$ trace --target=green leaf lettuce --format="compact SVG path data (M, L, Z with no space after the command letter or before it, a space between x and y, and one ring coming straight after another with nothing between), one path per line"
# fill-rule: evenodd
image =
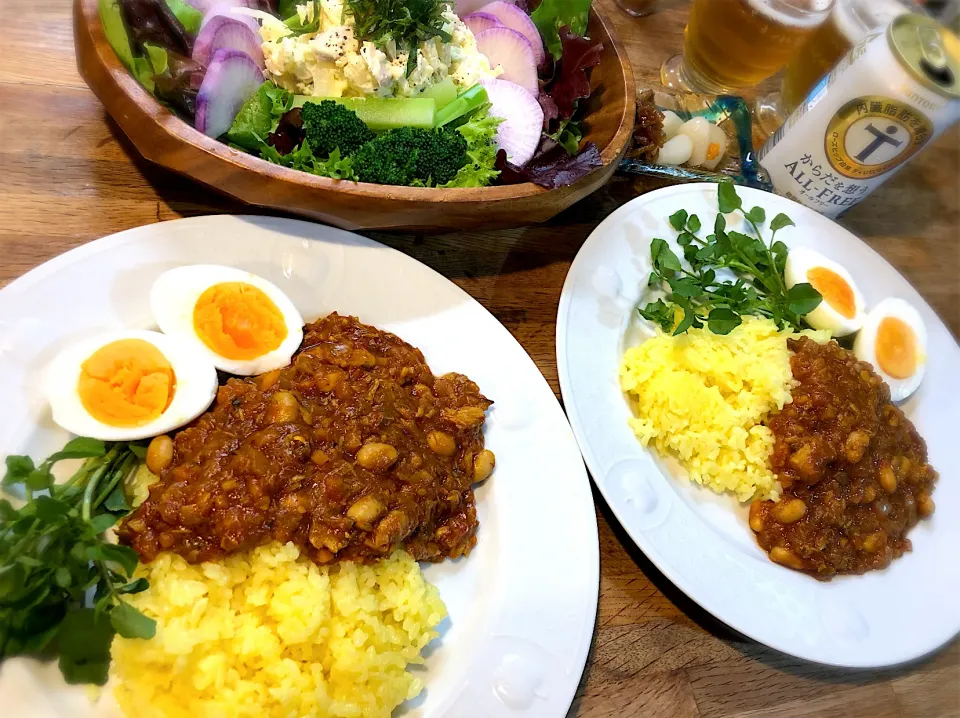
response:
M242 106L227 133L227 138L229 142L251 152L259 153L266 144L267 137L275 131L283 114L291 109L293 101L293 95L270 81L266 81L258 89Z
M557 60L562 56L562 46L559 35L559 28L568 25L573 33L582 36L586 33L592 0L543 0L537 9L532 12L530 16L539 31L547 50Z
M499 175L499 171L495 169L497 146L495 140L497 129L503 119L489 116L488 112L490 105L488 104L477 109L468 121L456 128L467 141L467 162L458 172L454 179L442 186L447 188L464 187L478 187L490 185Z

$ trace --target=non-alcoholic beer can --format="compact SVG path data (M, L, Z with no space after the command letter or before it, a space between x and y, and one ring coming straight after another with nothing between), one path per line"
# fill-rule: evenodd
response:
M884 31L872 33L859 42L816 87L761 149L757 158L769 175L776 192L833 218L860 202L960 117L960 38L929 17L911 13L895 18Z

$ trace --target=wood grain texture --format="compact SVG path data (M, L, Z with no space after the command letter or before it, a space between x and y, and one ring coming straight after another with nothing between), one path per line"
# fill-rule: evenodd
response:
M596 636L571 716L624 717L798 718L864 716L880 718L960 718L960 640L918 664L887 671L842 671L795 660L749 641L711 618L662 577L622 531L597 493L602 577ZM0 286L61 252L107 234L143 224L200 214L244 212L245 206L141 160L75 72L69 0L0 0ZM483 231L468 227L457 233L433 236L371 232L365 233L420 260L455 281L498 317L530 353L554 389L558 393L554 340L555 318L562 283L576 251L601 219L648 186L616 176L610 184L542 225L502 231ZM960 136L955 128L840 221L905 273L955 334L960 334ZM617 13L611 0L596 0L611 13L640 83L655 84L660 63L680 47L686 8L684 0L662 0L660 13L639 21Z
M591 84L595 88L585 123L584 141L594 142L600 153L602 165L571 185L547 190L531 183L486 188L450 189L399 187L342 181L313 175L272 164L202 134L173 114L141 87L121 63L105 38L96 0L74 0L74 35L79 72L139 152L147 159L260 208L280 209L347 229L414 229L447 230L481 223L487 227L510 227L547 220L605 184L622 158L632 133L635 113L635 85L629 63L610 20L599 9L591 12L589 31L602 45L600 64L591 71Z

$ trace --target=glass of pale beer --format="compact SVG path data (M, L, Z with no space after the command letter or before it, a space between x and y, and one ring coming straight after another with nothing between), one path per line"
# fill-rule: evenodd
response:
M815 86L854 45L870 33L884 28L896 17L903 13L922 10L913 0L837 0L828 19L813 32L787 64L784 70L781 90L759 98L754 109L754 115L761 130L767 135L772 134L801 103Z
M683 54L670 59L661 67L661 81L665 87L709 94L733 94L752 88L781 70L803 42L826 20L835 0L694 0L685 33Z
M634 17L643 17L652 14L656 11L656 5L659 0L616 0L616 3L621 10Z
M786 117L796 109L816 85L855 44L872 32L884 29L895 17L908 12L918 12L919 6L911 0L836 0L836 4L828 20L817 29L788 63L784 71L779 106L782 116Z

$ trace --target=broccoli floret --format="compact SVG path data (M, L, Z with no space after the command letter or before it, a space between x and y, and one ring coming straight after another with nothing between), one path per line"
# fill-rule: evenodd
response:
M404 127L389 131L364 144L351 158L354 170L360 181L373 183L399 185L423 184L440 185L452 180L467 161L467 142L459 132L444 128L432 130Z
M359 149L363 144L374 138L374 134L354 112L331 100L325 100L319 103L307 103L301 107L301 116L306 140L316 156L326 158L337 148L344 157Z

